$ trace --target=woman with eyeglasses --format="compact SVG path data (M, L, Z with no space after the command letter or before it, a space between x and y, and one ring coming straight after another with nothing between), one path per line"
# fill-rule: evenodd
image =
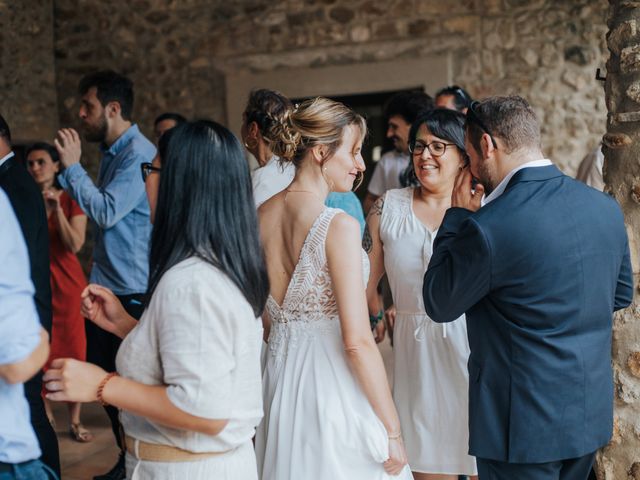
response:
M393 394L403 431L409 464L416 480L439 479L457 480L458 475L476 475L475 459L468 455L468 374L466 365L469 354L465 317L445 325L432 322L425 312L422 296L423 277L429 263L434 239L446 210L451 206L451 197L456 177L467 161L464 145L464 115L453 110L435 109L420 115L410 130L409 143L412 160L412 186L388 191L374 205L367 218L367 228L363 242L371 264L371 272L367 289L369 312L373 319L382 318L383 312L376 290L382 275L387 273L397 313L394 330L394 353Z
M142 166L153 225L150 253L150 277L145 311L138 323L128 315L112 292L98 285L89 285L82 295L83 312L92 322L123 339L116 358L117 372L106 372L97 366L69 359L56 359L45 376L49 399L85 402L98 401L118 407L125 437L127 479L257 480L257 470L252 438L262 415L260 357L262 326L257 317L262 313L268 291L268 281L259 240L249 172L239 142L227 129L213 121L186 122L168 131L160 138L158 155L153 162Z

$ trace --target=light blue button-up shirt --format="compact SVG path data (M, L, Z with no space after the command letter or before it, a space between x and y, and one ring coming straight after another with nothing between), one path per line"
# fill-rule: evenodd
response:
M60 185L69 192L89 218L96 226L93 259L90 281L108 287L117 295L124 295L146 292L148 279L148 264L149 244L151 231L150 212L140 168L141 163L152 161L156 151L155 147L147 138L143 136L136 125L132 125L108 148L101 148L103 155L100 165L98 180L95 185L81 165L77 163L64 170L58 177Z
M40 343L40 323L33 298L34 288L30 278L30 267L26 244L9 200L4 191L0 188L0 266L0 343L0 365L12 364L25 360ZM11 463L18 463L38 458L41 453L35 433L31 425L29 406L24 394L23 384L9 384L0 378L0 462Z

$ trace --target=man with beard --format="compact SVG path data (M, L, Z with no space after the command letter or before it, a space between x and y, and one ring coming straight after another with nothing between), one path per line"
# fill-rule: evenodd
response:
M367 194L363 203L365 213L369 211L374 202L388 190L403 187L402 176L410 164L410 157L408 148L409 134L411 126L421 111L434 108L433 99L427 94L421 91L407 91L398 93L389 98L383 109L383 115L387 123L387 129L386 136L392 140L395 149L383 154L376 166L367 188Z
M94 184L85 170L80 164L81 144L78 133L71 128L59 130L55 143L64 169L58 177L60 184L72 196L95 225L95 241L90 281L111 289L118 297L127 312L135 318L139 318L143 310L143 297L147 288L149 243L151 228L149 207L141 174L141 164L152 161L156 150L152 143L145 138L131 119L134 96L132 82L127 78L112 71L101 71L84 77L79 84L81 129L87 141L100 143L102 155L97 182ZM118 337L99 328L91 322L87 322L87 360L110 372L115 370L115 357L121 341ZM112 470L104 475L96 476L93 480L119 480L125 478L123 446L121 442L117 408L106 406L116 440L121 449L120 458Z
M423 294L426 311L435 322L451 322L466 312L470 348L469 367L469 397L470 454L476 456L480 479L558 480L584 480L588 475L597 449L607 444L613 431L613 387L611 363L612 312L628 306L634 294L628 241L621 210L612 198L565 175L541 154L539 123L530 105L519 96L491 98L471 104L467 113L465 143L471 166L460 171L452 195L452 206L446 213L434 243L433 254L424 279ZM488 194L480 209L482 193Z

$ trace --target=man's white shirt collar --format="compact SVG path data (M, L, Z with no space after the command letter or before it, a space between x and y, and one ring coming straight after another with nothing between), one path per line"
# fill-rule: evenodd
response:
M0 166L2 166L6 161L15 156L14 152L12 151L0 159Z
M542 159L525 163L517 167L508 173L505 177L491 193L483 199L482 206L486 205L497 198L503 194L509 182L514 175L519 171L525 168L529 168L544 167L552 165L551 161L547 159Z

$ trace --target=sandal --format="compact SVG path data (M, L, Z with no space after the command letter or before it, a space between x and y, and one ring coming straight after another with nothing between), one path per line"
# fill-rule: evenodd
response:
M78 442L85 443L92 441L93 437L90 431L83 426L82 423L70 423L70 434L73 439Z

